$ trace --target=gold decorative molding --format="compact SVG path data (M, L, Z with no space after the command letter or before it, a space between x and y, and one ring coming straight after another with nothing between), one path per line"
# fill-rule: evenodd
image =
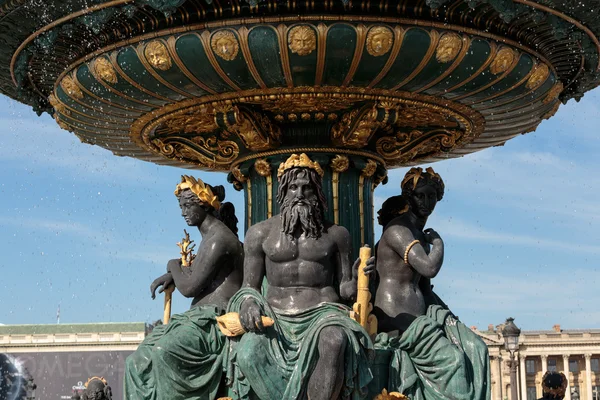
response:
M272 123L267 116L261 113L254 112L249 110L240 110L237 106L225 105L217 109L218 114L217 118L221 120L224 126L227 131L238 136L247 148L253 151L261 151L274 148L280 145L281 137L281 133L280 128Z
M263 177L266 177L271 176L272 172L271 164L264 158L255 161L254 166L254 168L259 175Z
M395 125L399 127L408 127L413 128L427 126L455 127L459 126L457 122L452 120L450 112L441 108L437 108L424 106L410 105L400 105L398 111L398 117Z
M561 81L556 82L554 85L547 94L543 101L543 104L548 104L559 97L560 93L563 91L564 87Z
M144 55L149 64L155 68L160 70L165 71L169 70L172 66L172 61L167 48L163 42L159 40L154 40L145 45L144 51Z
M377 57L382 56L388 53L392 47L394 40L394 35L391 29L385 26L375 26L368 31L366 45L367 52L371 55Z
M330 166L334 172L338 173L342 173L348 170L350 165L349 157L341 155L337 155L330 161Z
M58 113L66 115L70 115L70 112L63 103L58 100L54 94L51 94L48 98L49 105L50 104L53 108L56 114L57 113Z
M215 113L214 108L207 106L201 106L199 109L189 113L179 114L165 121L164 126L171 132L175 133L198 134L208 133L216 131L219 128L215 121Z
M231 168L231 170L232 174L237 181L241 183L244 183L248 179L241 171L240 167L238 166Z
M464 131L456 129L453 130L442 128L426 130L413 130L409 132L399 131L396 135L383 137L377 140L376 145L377 152L384 158L389 166L395 166L407 164L413 160L440 154L454 149L457 144L466 139L467 136Z
M288 46L292 53L298 54L300 56L305 56L311 54L316 48L316 44L317 40L315 32L309 25L301 25L293 27L289 32L288 35Z
M537 64L534 68L532 73L527 82L526 88L532 90L539 88L549 76L549 69L547 65L543 63Z
M333 201L334 223L339 225L339 174L347 171L350 165L349 157L337 154L330 162L330 167L332 170L332 193Z
M446 33L442 34L439 40L436 50L436 60L441 63L447 63L455 59L459 53L461 49L463 40L460 35L453 33Z
M344 114L342 118L331 130L331 140L336 146L340 146L354 148L358 148L365 147L376 131L388 124L389 115L388 111L383 118L379 119L379 109L385 104L381 102L380 107L370 104L365 105L361 108L353 110ZM390 108L395 105L389 103Z
M117 75L114 69L109 60L104 57L100 57L95 59L93 63L93 67L95 74L103 80L109 83L113 84L117 84Z
M271 164L265 158L256 160L254 164L254 168L259 175L265 178L266 182L267 208L267 218L271 218L273 215L272 209L273 195L273 190L272 171Z
M369 178L373 176L376 171L377 167L377 163L369 158L366 165L361 172L361 176L364 176L365 178Z
M65 93L71 97L77 99L81 100L84 96L82 91L77 85L74 80L70 75L65 75L61 82L61 86Z
M490 72L495 75L497 75L507 71L514 62L517 57L518 57L515 50L511 48L504 46L499 50L490 66Z
M246 208L247 222L247 226L245 227L249 228L252 224L252 190L251 179L247 180L246 191L247 195Z
M226 61L230 61L236 58L238 54L239 50L239 45L238 40L234 33L230 30L224 29L226 30L220 30L214 33L211 38L211 47L215 54Z

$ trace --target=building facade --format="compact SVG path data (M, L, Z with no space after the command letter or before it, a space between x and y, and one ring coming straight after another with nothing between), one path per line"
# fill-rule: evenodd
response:
M69 399L77 391L82 390L88 379L93 376L104 377L112 389L114 399L123 399L123 383L125 358L134 351L145 337L147 328L146 323L96 323L90 324L17 325L0 326L0 357L21 379L14 381L31 382L35 384L35 393L28 393L29 398L41 400L56 400Z
M564 372L568 379L569 385L565 399L570 400L600 400L600 329L580 330L562 330L558 324L552 330L544 331L522 331L519 340L519 349L515 356L518 366L517 373L519 400L534 400L542 397L542 377L546 371L555 371ZM484 340L489 347L492 384L492 400L511 400L510 363L510 354L504 349L504 339L501 334L502 324L496 327L490 326L487 331L476 331Z
M125 358L134 351L148 332L148 326L143 323L98 323L89 324L23 325L0 326L0 355L5 354L22 371L30 376L37 386L35 398L47 400L67 399L92 376L103 376L112 387L115 400L122 398L122 387ZM566 400L575 400L576 396L571 394L576 392L580 400L600 400L600 329L590 330L563 330L557 325L550 331L521 331L519 350L515 355L518 367L517 372L519 400L535 400L542 396L541 380L545 371L560 371L567 375L569 382ZM504 348L504 339L501 333L503 325L491 326L485 332L472 328L489 345L492 400L511 400L510 355Z

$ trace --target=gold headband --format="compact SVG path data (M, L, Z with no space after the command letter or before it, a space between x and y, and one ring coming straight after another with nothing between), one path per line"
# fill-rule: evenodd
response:
M311 161L309 157L305 153L299 154L292 154L285 162L280 164L277 176L279 180L286 170L294 168L309 168L315 170L321 177L325 174L318 162Z
M412 180L413 182L413 191L417 185L419 180L423 175L423 169L419 167L413 167L408 171L403 179L401 185L401 189L407 183ZM436 180L443 183L441 176L434 171L432 167L428 167L424 173L428 175L432 178L430 179Z
M90 378L89 378L85 384L83 385L87 388L90 382L94 380L99 380L106 386L108 385L106 380L102 377L99 377L95 376Z
M213 193L209 185L206 185L200 178L196 179L193 177L185 175L182 175L181 179L181 183L178 184L175 191L175 195L179 196L183 190L189 189L195 194L202 203L210 206L217 210L220 208L220 202L217 196L213 194Z

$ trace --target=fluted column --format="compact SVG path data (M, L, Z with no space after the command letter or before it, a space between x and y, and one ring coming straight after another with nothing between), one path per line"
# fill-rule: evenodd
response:
M547 364L548 356L546 355L541 355L542 371L542 375L544 375L547 371Z
M563 359L564 373L567 378L568 382L565 395L564 400L571 400L571 392L570 388L571 384L569 374L569 355L562 355Z
M502 369L501 362L502 364L502 359L498 356L499 357L494 357L494 363L492 367L492 371L495 371L495 378L496 376L495 383L494 398L500 400L502 400Z
M521 400L527 400L527 393L526 372L526 365L525 361L526 357L523 353L523 355L520 355L520 367L519 365L520 370L521 392Z
M586 354L584 355L585 359L586 379L586 398L587 400L591 400L593 399L591 375L591 354Z

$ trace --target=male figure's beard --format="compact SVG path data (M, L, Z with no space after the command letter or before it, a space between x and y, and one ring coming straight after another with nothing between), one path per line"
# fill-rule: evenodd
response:
M292 199L285 198L281 207L282 232L289 236L293 237L295 230L299 227L305 236L316 239L320 237L323 229L323 224L321 211L316 198L308 199Z

